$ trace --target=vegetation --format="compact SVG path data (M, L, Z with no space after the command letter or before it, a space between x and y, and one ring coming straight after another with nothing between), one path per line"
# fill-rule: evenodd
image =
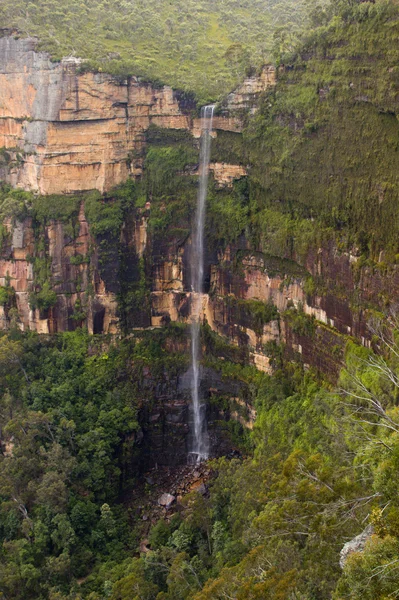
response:
M51 289L49 281L44 281L39 291L31 293L29 299L30 306L34 311L37 307L40 311L46 311L55 305L57 301L57 296L55 292Z
M208 498L195 493L185 498L185 517L176 515L169 521L160 521L151 529L150 537L151 551L140 558L126 560L120 572L112 571L109 576L114 581L111 598L119 600L130 599L132 589L146 590L147 598L219 600L229 597L245 600L249 598L358 598L383 599L395 592L397 584L396 570L399 557L397 523L396 440L399 423L395 404L397 363L396 327L393 334L379 325L374 330L382 346L382 355L377 358L368 350L352 345L347 350L347 367L341 377L342 395L333 395L326 385L313 375L287 365L272 377L263 375L257 382L256 401L258 416L252 439L255 446L254 456L246 459L220 460L213 463L215 474ZM369 540L363 553L350 556L341 575L338 559L343 543L364 529L366 522L373 523L375 533Z
M13 302L15 298L15 291L13 287L9 285L9 283L5 286L0 286L0 305L4 307L9 307Z
M256 300L244 300L238 299L233 296L226 297L226 303L231 313L229 321L243 326L252 328L258 335L262 335L264 326L271 321L278 319L278 311L275 305L271 302L264 302Z
M396 565L399 560L399 535L397 524L396 446L399 423L396 404L397 386L397 321L391 330L377 321L372 330L380 345L380 356L351 343L348 348L338 394L314 374L286 362L271 376L249 371L246 362L205 329L204 340L223 364L234 366L236 376L250 383L258 415L249 446L252 454L246 458L214 460L209 496L193 492L184 498L185 511L153 525L149 536L150 552L134 558L138 541L135 518L119 502L134 481L139 448L134 444L141 396L149 390L143 382L143 365L160 379L187 368L184 356L164 351L167 338L182 339L181 327L150 333L115 344L88 336L83 330L48 338L14 333L0 338L0 361L2 448L0 459L0 534L1 538L0 589L7 598L105 599L130 600L135 589L148 600L171 599L222 600L226 595L237 599L258 598L386 598L397 589ZM361 532L368 522L375 527L363 553L350 555L342 572L337 561L344 542Z
M57 0L34 0L27 5L23 0L5 0L0 7L0 27L17 28L24 35L37 35L40 40L40 47L50 52L54 61L70 55L85 58L81 68L112 73L121 78L134 75L165 83L196 94L201 101L216 97L233 88L246 73L270 60L275 52L292 48L302 27L308 22L308 2L304 0L250 0L230 2L203 0L170 3L165 0L129 1L122 4L116 1L91 0L85 3L69 0L61 5Z
M118 501L131 486L137 474L137 450L135 435L139 428L137 414L143 392L143 367L150 368L162 379L166 369L169 377L186 365L185 357L170 352L166 357L163 345L169 334L164 331L116 344L88 336L82 329L75 332L46 338L31 334L24 337L16 331L0 338L0 382L1 390L0 413L1 432L0 473L0 591L5 598L39 598L62 597L77 586L76 579L87 576L99 561L123 562L127 554L135 549L134 522ZM169 332L171 336L181 335L172 328ZM150 391L147 384L145 394L148 400Z
M251 220L253 224L254 239L266 252L302 261L311 246L319 246L320 240L335 238L339 247L345 250L352 249L360 255L378 262L381 250L392 261L398 250L396 227L398 216L397 143L398 131L397 110L397 40L399 33L399 15L397 3L382 0L377 2L341 3L341 11L327 24L314 30L280 70L278 86L267 93L257 116L250 120L245 135L251 166Z
M289 359L284 347L268 342L274 374L260 373L250 361L249 347L233 346L205 326L201 330L204 372L220 381L226 391L211 397L210 405L244 418L250 406L258 413L252 430L244 433L241 421L231 421L225 426L239 453L213 461L207 493L187 493L176 513L150 524L147 552L139 552L144 515L130 497L146 464L145 412L160 399L179 392L178 380L188 368L186 328L178 324L138 331L149 324L152 262L175 253L189 235L197 188L198 146L187 133L149 128L143 180L129 182L110 193L48 198L0 187L0 220L32 217L35 237L33 263L35 280L30 306L47 311L55 302L45 228L54 218L64 223L66 238L75 236L79 208L82 198L96 244L100 274L108 289L118 294L121 322L129 337L116 340L90 335L78 326L86 319L85 306L78 299L71 318L78 330L50 337L24 334L14 328L0 336L0 595L6 600L278 600L385 599L398 596L399 534L398 466L399 446L399 320L394 312L370 324L373 350L340 337L336 345L323 349L339 362L346 343L345 357L338 383ZM255 254L269 275L282 273L282 288L293 279L305 276L309 249L333 239L341 251L353 251L359 259L357 269L375 264L383 250L391 263L398 257L398 63L399 9L396 2L339 0L329 12L322 6L312 14L312 29L295 48L285 31L278 31L271 46L267 37L255 52L275 52L280 65L278 86L264 95L258 113L248 121L243 137L222 133L213 148L213 158L249 165L248 174L226 191L210 180L206 233L207 249L220 253L231 243L236 262ZM67 3L63 9L40 1L24 7L18 1L0 7L0 15L24 31L37 32L56 58L70 50L64 29L67 20L76 32L75 51L89 58L87 68L110 69L122 77L140 68L145 76L157 77L163 68L165 78L207 98L262 59L250 50L270 14L249 16L249 7L263 8L266 2L240 2L236 12L243 18L233 25L224 2L191 5ZM227 297L223 299L234 322L261 334L265 325L279 316L273 304ZM293 335L309 338L318 353L325 329L299 307L288 309L282 317ZM146 215L153 252L139 257L122 237L140 215ZM362 551L349 556L342 571L338 561L343 544L362 532L368 524L374 528ZM211 32L209 48L184 49L188 61L177 61L190 19L189 31ZM15 300L8 281L0 289L0 303L8 312ZM307 277L306 292L312 296L327 283ZM0 230L4 256L11 245L7 228ZM253 38L247 40L243 22L251 24ZM266 7L281 14L283 6L269 2ZM230 61L228 77L218 60ZM93 25L93 40L82 32ZM176 37L168 52L162 44ZM70 260L77 266L91 257ZM299 2L297 24L303 18ZM237 38L243 47L230 47Z

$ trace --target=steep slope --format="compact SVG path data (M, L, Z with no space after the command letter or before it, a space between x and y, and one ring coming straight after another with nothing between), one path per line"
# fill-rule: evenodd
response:
M218 134L213 146L212 167L216 179L209 197L207 233L207 288L210 292L204 311L212 328L237 343L247 344L253 359L260 368L269 369L266 342L286 342L289 352L302 354L303 360L335 376L348 333L369 344L366 326L369 311L384 309L398 293L397 252L397 111L396 43L398 24L397 5L390 3L362 3L344 18L317 33L290 65L279 66L277 86L268 88L274 73L271 69L266 84L266 94L257 114L249 118L242 137L237 131L239 122L217 117ZM59 229L58 252L62 265L54 269L81 273L70 277L72 289L64 289L49 260L47 273L38 274L35 264L30 277L18 275L12 263L4 263L4 286L8 271L12 286L25 295L24 309L20 303L20 319L41 331L66 330L86 321L91 331L114 331L119 318L125 332L133 326L158 325L172 320L185 322L189 313L188 260L190 249L190 216L196 193L195 166L197 161L196 124L173 92L133 82L129 118L111 112L121 110L105 94L101 110L110 112L109 119L83 120L99 109L86 99L84 81L114 89L111 95L127 94L126 87L103 75L82 76L83 97L78 109L74 95L60 103L59 115L68 114L68 127L76 134L76 125L127 123L140 149L133 162L145 176L118 193L92 198L88 204L98 248L92 257L68 257L80 253ZM40 293L45 280L60 295L47 304L50 314L29 316L28 293ZM49 247L46 241L43 248L24 249L25 257L6 246L5 254L17 260L32 255L43 260ZM91 177L75 178L74 171L67 171L69 186L93 185ZM92 268L95 291L78 281ZM267 308L269 301L280 310L279 324ZM144 111L147 134L140 124L137 142L133 134ZM24 159L11 164L11 173L26 168ZM92 163L84 143L79 150L82 160ZM42 211L41 223L49 225L53 216ZM114 138L118 147L125 142L125 132ZM13 215L12 198L4 214ZM74 313L86 316L80 322L72 318ZM55 198L48 204L61 205L64 200ZM75 81L75 75L66 73L66 82ZM24 126L27 132L34 121L27 119ZM59 119L50 127L66 127ZM48 178L53 186L63 180ZM67 156L64 169L72 168ZM2 201L12 197L5 190ZM115 293L120 306L116 315ZM15 127L19 127L19 116L15 115Z
M112 73L122 78L131 75L144 77L195 93L203 101L224 94L241 80L247 70L259 67L272 56L273 52L291 48L300 30L308 21L308 3L304 0L249 0L232 2L201 0L176 1L156 0L119 2L115 0L104 2L97 0L82 3L74 0L69 0L61 5L58 1L35 0L27 7L23 1L4 0L0 8L0 28L16 28L24 34L40 37L42 49L48 50L56 61L70 55L85 59L84 67Z

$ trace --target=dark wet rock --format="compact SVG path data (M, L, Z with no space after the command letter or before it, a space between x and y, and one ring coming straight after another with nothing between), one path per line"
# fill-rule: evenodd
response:
M198 487L197 492L203 496L205 496L206 495L208 491L206 485L203 483Z

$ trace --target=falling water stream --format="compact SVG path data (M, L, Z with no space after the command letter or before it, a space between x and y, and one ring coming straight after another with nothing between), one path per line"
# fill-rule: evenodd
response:
M191 334L191 348L192 370L191 386L192 406L192 421L193 425L191 449L189 455L189 463L194 464L207 459L209 452L209 442L207 430L206 411L206 405L202 403L200 392L200 322L202 306L204 265L204 230L209 169L211 142L211 136L213 121L214 105L202 107L201 116L201 132L198 197L194 223L190 269L191 275L192 307Z

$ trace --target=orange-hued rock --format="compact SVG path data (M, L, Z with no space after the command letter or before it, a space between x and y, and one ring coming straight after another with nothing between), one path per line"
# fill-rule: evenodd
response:
M51 61L48 54L36 51L37 40L33 38L18 39L11 36L0 37L0 148L8 148L10 159L7 165L0 163L0 176L14 186L44 194L59 194L96 189L103 193L125 181L130 176L141 176L143 166L142 151L145 144L145 133L151 124L164 128L189 130L196 139L201 135L201 120L190 115L195 105L188 107L179 102L179 94L166 86L157 88L134 77L121 81L105 73L80 73L81 60L70 57L57 63ZM213 117L214 136L221 130L235 132L242 131L242 109L252 110L260 93L275 83L275 68L268 66L259 76L246 79L240 87L228 97L226 114ZM215 178L228 186L237 174L227 174L227 169L239 171L239 176L244 172L242 167L235 165L215 165Z
M292 350L301 354L305 362L313 365L316 359L328 369L327 345L339 345L325 325L337 327L339 332L365 336L363 321L356 321L346 299L309 297L305 293L304 276L288 277L269 270L259 251L251 255L244 241L245 256L240 262L239 274L234 268L238 248L228 248L217 258L209 255L206 267L210 291L194 303L189 283L190 240L156 249L147 226L151 206L149 201L145 207L127 216L114 248L102 248L93 237L82 204L78 218L78 235L71 240L62 221L50 221L40 232L45 243L39 246L30 218L20 222L5 221L4 225L9 233L0 258L0 285L11 285L15 291L15 306L0 307L0 329L7 329L18 314L19 328L48 334L85 325L90 333L119 333L125 317L122 310L146 313L142 320L133 318L128 327L162 326L170 321L190 323L194 310L216 332L246 351L250 361L260 369L270 373L272 367L265 349L268 343L285 341ZM170 87L157 88L134 77L122 82L104 73L79 73L80 60L70 58L54 64L47 54L36 51L37 39L17 39L9 36L0 38L0 147L9 151L0 155L0 176L14 186L43 194L63 194L94 189L105 192L132 176L137 178L142 172L146 132L151 124L164 128L187 130L195 137L201 136L201 121L192 117L194 105L188 107ZM272 301L282 313L290 306L299 307L321 322L313 340L309 341L293 332L283 319L272 321L261 328L233 311L229 298L233 295L242 300ZM212 137L217 137L219 131L241 132L243 111L253 111L258 96L275 84L276 75L274 67L265 67L260 76L246 79L221 108L225 113L214 116ZM325 246L317 256L309 255L303 271L345 281L349 290L354 288L350 266L351 257L338 256ZM57 303L46 311L31 310L29 296L39 288L33 259L47 259L49 284L57 296ZM143 268L150 287L144 308L134 303L136 290L133 285L118 310L117 296L126 292L118 279L124 268L131 279L125 284L136 284ZM246 174L245 166L214 162L209 166L219 185L228 186ZM369 295L377 292L381 282L371 273L363 283ZM399 271L391 286L399 290ZM311 348L318 344L317 357ZM128 255L121 261L122 251Z
M250 109L253 113L256 108L256 103L259 95L268 89L268 88L276 85L276 70L274 66L268 65L261 70L260 75L246 78L242 84L233 92L227 97L227 107L229 111L235 111L245 109Z
M229 115L227 116L214 116L212 122L213 130L215 130L211 133L212 137L216 137L218 131L227 131L235 133L240 133L243 129L243 124L242 120L238 117ZM195 118L192 123L192 134L195 138L199 138L201 135L201 118Z
M224 163L210 163L209 167L213 174L215 180L220 186L224 186L231 187L234 180L239 179L247 174L247 172L244 166Z
M67 331L77 325L72 318L77 306L86 313L85 323L91 333L118 333L117 303L115 294L107 290L100 276L92 250L95 245L88 226L82 203L78 218L79 228L77 237L72 241L65 233L63 224L59 221L51 221L44 229L42 233L45 242L47 259L50 265L50 279L52 287L57 295L57 304L42 314L38 309L32 310L29 303L29 295L35 291L35 281L34 264L32 258L35 254L34 235L31 218L21 222L17 221L13 226L11 222L4 223L10 232L11 247L9 257L0 259L0 285L4 286L8 284L15 289L15 303L18 313L18 325L23 330L32 330L41 333L53 333L59 331ZM0 329L8 329L10 325L10 316L3 307L0 312ZM76 260L80 255L84 261Z
M12 185L44 194L72 192L93 189L103 192L126 180L130 173L140 175L142 164L139 156L134 162L128 159L131 153L139 151L143 144L143 135L152 122L160 127L187 129L191 127L191 121L180 108L175 92L169 86L157 89L134 78L121 82L106 74L78 73L79 60L70 59L53 64L46 53L35 52L36 40L31 38L21 39L4 37L0 39L0 146L19 153L19 161L14 161L7 174L7 179Z
M179 95L169 87L157 88L134 77L122 81L103 73L79 73L80 60L71 58L53 64L47 54L36 51L37 42L34 38L17 39L10 36L0 38L0 147L8 149L10 157L8 167L0 163L0 175L14 186L44 194L64 194L94 189L104 192L125 181L130 176L138 177L142 172L142 150L145 143L145 133L151 124L164 128L191 130L193 137L200 137L202 120L193 118L179 102ZM259 93L272 83L271 69L263 71L260 77L248 79L234 96L234 108L250 107ZM237 132L243 130L240 117L228 114L214 117L214 137L218 130ZM235 175L225 175L226 183L230 184ZM215 167L223 180L222 167ZM242 167L230 165L231 169L235 168L241 171Z

